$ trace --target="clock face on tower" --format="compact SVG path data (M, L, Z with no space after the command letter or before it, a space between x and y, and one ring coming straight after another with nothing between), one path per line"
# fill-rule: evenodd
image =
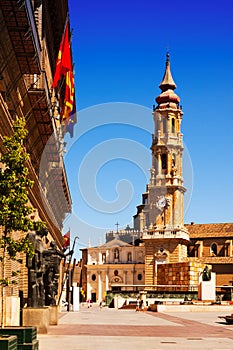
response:
M162 209L166 206L167 202L166 198L164 197L166 196L160 196L157 201L156 203L158 208L161 209Z

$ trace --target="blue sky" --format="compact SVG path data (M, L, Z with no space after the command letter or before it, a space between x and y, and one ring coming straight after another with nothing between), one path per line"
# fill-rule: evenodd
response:
M151 111L154 99L160 92L158 87L164 74L166 50L170 50L172 74L177 86L176 92L180 97L184 113L182 127L186 148L190 155L193 174L192 180L189 163L187 173L187 183L193 183L191 200L185 216L185 223L192 221L197 223L218 222L233 222L232 202L233 194L232 176L233 170L233 153L232 149L233 123L233 23L232 19L233 5L231 1L166 1L99 1L69 0L71 25L73 32L72 40L78 115L79 120L75 128L74 140L68 140L68 151L65 158L73 205L74 217L67 217L64 223L64 232L70 227L73 236L77 234L80 238L80 245L85 246L90 238L92 246L98 244L100 238L104 241L104 231L116 229L115 223L119 221L121 229L131 222L149 178L151 134L153 130ZM122 204L122 208L112 213L106 208L91 203L94 189L92 181L96 181L95 188L103 204L118 204L118 194L129 195L129 201ZM94 179L90 176L92 172L91 157L88 164L87 154L92 156L98 162L99 156L94 156L95 150L101 153L100 169L96 163ZM145 153L145 164L137 166L137 160L130 158L139 152L133 142ZM128 116L136 111L128 111L129 106L138 105L135 120ZM119 107L118 102L122 102L121 117L110 115ZM121 155L121 145L125 149L130 150L132 155ZM144 119L142 126L138 126L141 111ZM126 125L121 119L126 112ZM124 141L130 140L130 146L124 145ZM123 178L119 188L115 185ZM119 155L114 154L116 147L119 151ZM119 146L113 144L117 140ZM111 153L104 158L105 153Z

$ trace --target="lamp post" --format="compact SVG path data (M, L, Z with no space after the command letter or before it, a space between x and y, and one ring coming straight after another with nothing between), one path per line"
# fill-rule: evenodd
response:
M71 271L70 267L72 258L74 251L76 240L80 238L77 235L74 239L73 245L71 250L70 253L70 258L68 264L67 271L66 273L68 278L67 279L67 303L68 301L67 307L67 311L70 311L71 293L70 288L72 287L71 284L72 277L71 276Z
M70 266L72 258L74 251L75 244L77 239L80 237L76 236L73 243L72 248L73 249L69 250L68 254L64 255L65 259L68 255L69 256L69 260L67 268L65 274L65 278L63 281L60 294L58 300L57 305L59 305L61 298L63 289L66 282L67 282L67 293L66 293L68 301L67 310L68 312L70 308L70 283L71 279L70 272Z

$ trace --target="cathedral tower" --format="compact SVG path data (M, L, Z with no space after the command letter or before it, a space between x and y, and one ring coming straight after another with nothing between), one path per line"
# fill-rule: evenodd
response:
M152 139L152 158L151 177L150 182L147 186L147 191L142 195L143 203L137 209L137 213L134 218L135 229L143 231L142 237L145 243L145 275L146 277L145 284L157 284L157 265L163 263L175 263L183 261L187 256L187 246L189 242L189 236L187 231L184 226L184 194L186 190L183 184L182 165L183 143L181 129L181 124L183 113L180 104L180 99L175 93L176 85L172 77L170 66L170 56L167 52L165 73L160 85L161 93L156 99L157 106L153 108L153 115L155 130Z

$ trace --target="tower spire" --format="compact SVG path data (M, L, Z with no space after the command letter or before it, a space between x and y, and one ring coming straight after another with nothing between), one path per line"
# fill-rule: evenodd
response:
M176 85L173 79L170 68L170 54L167 50L166 57L166 66L164 75L162 81L159 86L162 91L167 91L165 90L172 89L172 90L176 89Z
M177 104L179 104L180 100L180 98L175 94L174 90L176 89L176 85L174 81L171 73L170 64L170 55L169 51L167 51L166 56L166 66L164 75L161 83L160 83L159 87L162 91L160 95L155 99L159 106L163 108L167 103L171 103L170 107L175 108L177 108Z

